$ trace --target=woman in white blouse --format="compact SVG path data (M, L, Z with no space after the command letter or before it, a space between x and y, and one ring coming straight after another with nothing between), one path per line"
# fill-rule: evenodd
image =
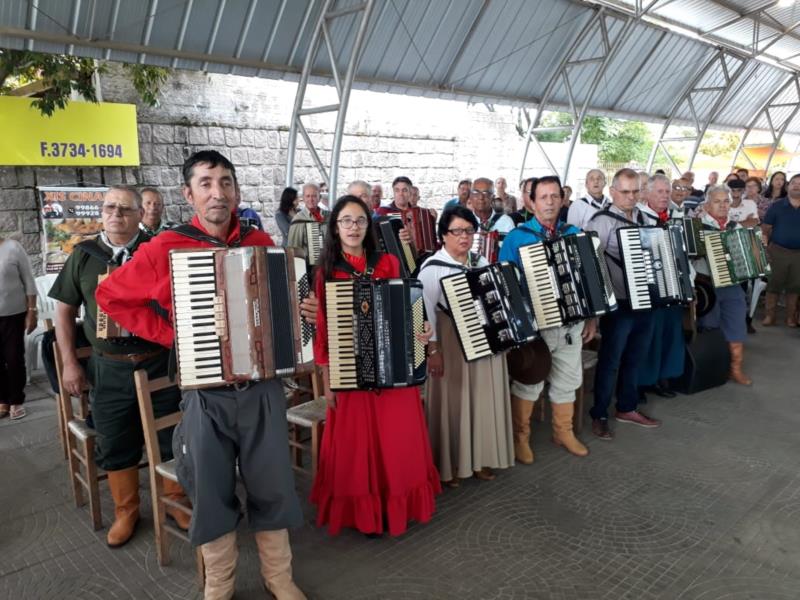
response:
M443 212L437 230L444 247L424 262L418 276L424 287L424 297L428 317L435 331L429 343L428 366L430 376L426 384L425 397L429 431L435 462L443 481L452 487L459 486L459 480L473 476L484 481L496 478L492 470L514 465L514 459L508 376L505 356L501 354L467 363L464 359L452 320L443 310L448 308L440 286L440 278L466 270L488 265L486 259L470 253L478 222L471 210L457 206Z

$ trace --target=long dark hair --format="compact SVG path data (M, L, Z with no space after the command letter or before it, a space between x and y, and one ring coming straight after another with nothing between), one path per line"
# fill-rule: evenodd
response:
M336 262L342 257L342 248L338 232L338 224L339 216L343 208L350 204L356 204L361 208L368 221L366 233L363 243L364 251L367 259L375 253L379 252L370 211L364 201L354 195L345 195L338 199L329 218L328 229L323 248L318 261L319 268L325 280L331 280Z
M294 208L295 202L298 196L298 191L294 188L290 187L286 187L283 191L280 199L279 210L288 215Z
M764 198L773 198L774 191L773 182L775 176L779 174L783 176L784 180L784 184L781 190L780 195L776 198L783 198L788 196L788 178L785 172L781 171L775 171L771 176L768 185L764 194Z

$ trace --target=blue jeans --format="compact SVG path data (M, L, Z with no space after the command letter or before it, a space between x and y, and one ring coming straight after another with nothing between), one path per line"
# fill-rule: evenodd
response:
M594 390L594 404L590 412L593 419L608 419L608 410L616 383L617 391L617 412L635 411L638 403L638 369L648 349L653 330L653 317L651 312L631 312L628 302L621 300L618 310L602 317L600 321L600 330L602 337L595 377Z

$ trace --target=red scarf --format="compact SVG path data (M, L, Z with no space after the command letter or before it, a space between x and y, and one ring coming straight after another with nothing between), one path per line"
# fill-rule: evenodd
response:
M311 215L317 222L322 223L323 221L323 217L321 213L321 210L317 207L318 208L310 209L309 211Z
M659 223L665 223L668 221L669 217L668 208L663 211L658 213L658 219Z
M717 222L721 230L724 230L728 222L728 218L726 217L721 218L713 217Z

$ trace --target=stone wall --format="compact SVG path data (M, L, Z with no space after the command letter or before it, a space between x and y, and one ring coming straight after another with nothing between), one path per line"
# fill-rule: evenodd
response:
M284 184L289 124L296 86L292 82L178 71L167 82L158 108L138 107L141 167L131 168L0 168L0 235L17 235L31 254L38 271L41 264L41 227L34 187L41 185L121 183L158 186L164 194L168 219L186 222L193 213L182 197L180 168L185 158L198 149L212 147L226 154L236 166L244 203L264 214L266 230L277 237L273 216ZM348 181L356 179L382 183L387 195L393 177L407 174L420 188L424 205L437 208L455 194L459 178L505 176L514 189L524 145L515 130L511 107L495 107L355 90L352 94L340 161L340 193ZM120 70L112 68L101 80L103 101L135 103L138 97ZM333 115L317 115L304 121L324 162L332 149ZM322 180L308 150L303 147L296 153L294 185ZM309 102L317 105L335 102L334 89L310 85ZM592 166L597 155L590 151L586 169ZM545 173L542 166L529 174ZM529 163L544 164L533 156Z

